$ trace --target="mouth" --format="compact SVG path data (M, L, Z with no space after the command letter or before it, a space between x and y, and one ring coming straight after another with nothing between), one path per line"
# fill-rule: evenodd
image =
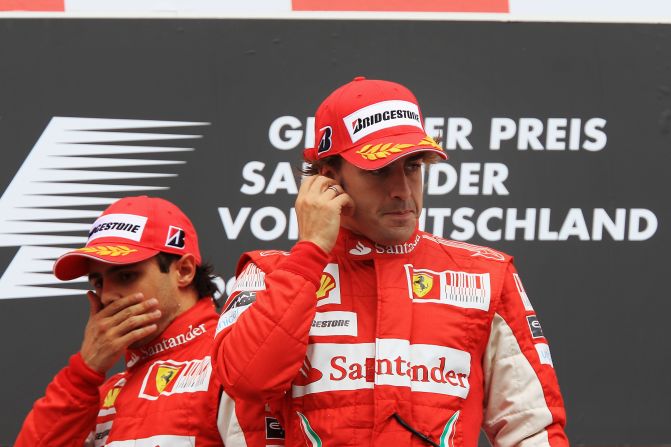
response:
M414 216L414 210L409 209L406 209L402 210L388 211L382 214L394 217L403 217L410 216L410 215Z

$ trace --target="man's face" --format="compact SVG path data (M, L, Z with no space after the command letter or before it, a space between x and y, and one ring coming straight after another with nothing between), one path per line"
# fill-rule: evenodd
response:
M408 240L414 231L423 205L422 154L401 158L381 169L370 171L361 169L343 160L340 170L332 174L336 180L351 197L356 207L351 215L343 215L341 219L342 226L381 245L390 245L402 243Z
M161 273L155 257L138 263L123 265L113 265L93 260L89 260L89 281L93 290L99 297L103 307L107 306L121 298L136 293L143 293L145 301L154 298L158 300L158 308L161 312L160 318L156 323L159 329L146 338L131 345L132 349L146 344L162 332L166 328L179 312L180 308L177 292L178 288L174 273L175 263L171 265L168 273Z

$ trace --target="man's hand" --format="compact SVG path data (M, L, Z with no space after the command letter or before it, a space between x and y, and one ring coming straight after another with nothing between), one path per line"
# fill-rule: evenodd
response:
M312 242L316 244L326 252L330 252L335 244L340 226L340 218L343 213L353 211L354 203L349 195L344 192L342 187L332 179L321 175L316 175L305 178L299 190L295 206L299 229L299 240Z
M93 369L101 373L106 373L120 357L128 346L137 341L152 334L159 327L155 323L160 318L161 312L157 309L158 301L154 298L145 301L143 294L138 293L118 299L103 308L100 297L90 290L87 295L91 305L89 319L86 326L82 346L80 352L85 363Z

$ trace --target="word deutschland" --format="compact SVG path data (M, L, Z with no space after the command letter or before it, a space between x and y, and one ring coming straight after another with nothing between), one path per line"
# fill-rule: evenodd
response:
M437 236L460 241L467 241L477 237L487 241L514 240L535 241L564 241L569 240L592 241L610 240L617 241L644 241L654 237L658 227L658 219L653 211L641 208L607 210L603 208L588 210L573 207L567 211L548 208L505 208L493 207L484 209L462 208L424 208L420 220L420 228ZM295 210L291 208L288 212L277 207L267 206L256 209L249 207L234 208L222 207L218 209L227 239L234 240L251 236L259 240L268 241L282 239L297 240L298 232Z

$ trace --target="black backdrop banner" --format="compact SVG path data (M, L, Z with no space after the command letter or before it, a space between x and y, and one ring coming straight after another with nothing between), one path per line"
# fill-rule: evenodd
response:
M451 159L427 172L423 228L447 238L494 247L512 254L548 338L568 413L568 433L574 444L659 444L671 442L668 426L671 416L667 320L671 307L663 281L669 266L665 251L670 248L668 185L663 187L671 159L671 29L668 25L296 20L181 20L7 19L0 21L0 247L0 403L0 445L12 443L30 406L79 345L88 310L82 282L60 283L49 273L54 258L70 247L82 246L91 221L116 197L139 194L159 195L175 202L191 217L199 233L204 258L211 261L229 284L239 253L254 248L289 248L298 236L293 208L302 148L313 143L312 114L326 94L358 75L401 82L418 96L429 132L441 137Z

